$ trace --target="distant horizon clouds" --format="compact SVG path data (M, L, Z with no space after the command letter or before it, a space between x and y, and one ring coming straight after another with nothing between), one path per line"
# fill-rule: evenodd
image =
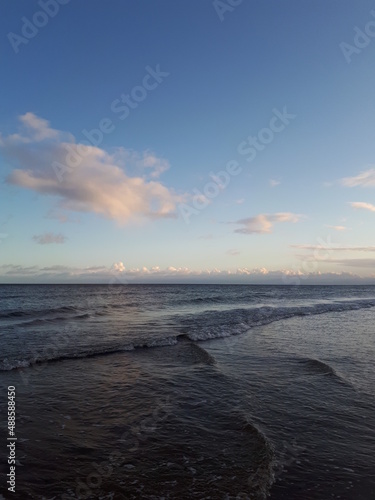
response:
M110 285L126 285L146 283L150 284L173 283L187 283L196 284L202 282L208 283L212 281L216 283L229 284L262 284L285 285L288 280L292 284L291 280L297 280L299 284L328 284L333 282L339 284L362 282L375 284L375 273L368 277L358 274L344 271L336 272L305 271L288 269L242 268L221 269L215 268L207 269L191 269L187 267L180 267L170 266L164 269L159 266L132 268L127 268L121 260L111 266L94 266L82 268L57 265L48 267L11 265L0 265L0 274L3 278L3 283L25 282L46 284L50 283L73 284L81 282L86 283ZM366 268L371 267L368 263L375 262L375 259L359 259L359 267ZM352 267L355 259L343 259L336 261Z

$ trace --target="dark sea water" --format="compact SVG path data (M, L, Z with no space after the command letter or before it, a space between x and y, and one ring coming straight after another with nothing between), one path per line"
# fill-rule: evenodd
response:
M336 499L375 500L375 287L152 285L99 286L87 285L0 285L0 294L1 470L0 498L13 499L255 499L294 500ZM7 491L6 474L10 471L7 462L6 406L8 386L16 387L16 494Z

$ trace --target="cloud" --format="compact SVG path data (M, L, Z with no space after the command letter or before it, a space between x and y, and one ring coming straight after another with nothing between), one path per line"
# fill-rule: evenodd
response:
M48 121L37 116L30 112L26 113L26 114L19 116L20 126L20 133L10 135L5 138L0 134L0 147L5 146L10 146L20 144L38 143L47 139L57 139L59 134L57 130L51 129Z
M375 258L373 259L369 258L371 259L330 259L329 262L331 262L344 266L362 268L366 268L375 269Z
M335 225L337 226L333 225L326 225L324 226L332 229L333 229L337 231L345 231L349 229L345 226Z
M281 181L275 179L271 179L270 178L269 183L271 187L276 187L276 186L281 184Z
M151 174L150 174L152 178L157 178L164 172L170 168L169 164L166 160L156 157L152 152L147 151L143 153L143 157L139 162L140 167L152 169Z
M1 266L0 267L0 275L7 276L23 276L21 277L35 276L39 272L39 268L36 266L29 266L27 267L19 265L3 265Z
M52 266L44 267L39 270L44 271L49 271L58 272L69 271L71 268L69 266L59 265L54 265Z
M365 252L375 252L375 246L367 246L363 247L359 246L335 246L330 244L324 245L311 245L302 244L298 245L290 245L290 247L305 250L313 250L311 251L318 250L346 251Z
M72 135L51 129L48 122L31 113L27 113L20 117L21 125L21 132L7 137L0 137L0 148L16 168L11 173L6 180L10 183L39 193L43 195L57 197L58 203L54 209L59 211L92 212L121 223L146 218L174 217L177 204L186 198L178 195L155 179L170 166L165 159L157 157L149 151L139 153L119 147L111 154L97 147L77 143ZM151 179L136 173L143 169ZM134 176L128 173L136 170Z
M51 129L48 121L39 117L29 111L28 113L20 116L20 121L25 127L28 131L28 135L29 139L36 142L58 137L58 131Z
M31 238L37 243L43 245L48 244L52 244L56 243L57 244L61 244L65 243L66 239L66 237L61 234L45 233L41 235L35 235Z
M350 202L350 205L355 209L362 209L367 210L373 212L375 212L375 205L369 204L371 203L361 202Z
M271 270L264 267L260 268L208 269L196 270L185 267L178 267L170 266L163 269L158 266L135 268L126 268L124 263L120 261L111 266L96 266L81 268L56 265L41 268L37 266L24 267L19 265L0 265L0 276L3 283L97 283L110 286L114 284L147 283L237 283L293 284L300 283L306 284L361 283L365 280L375 283L375 274L366 277L346 272L303 272L299 270L289 269ZM374 259L358 259L362 263L358 265L353 261L353 266L371 268L370 262ZM348 260L344 260L343 265L352 265Z
M244 234L248 234L259 233L257 234L271 233L274 224L277 223L290 222L295 223L299 221L302 216L296 214L285 212L287 213L265 214L260 214L256 216L245 219L239 220L235 223L244 226L237 229L234 232Z
M120 262L114 264L113 267L114 270L119 272L123 272L125 271L125 267L123 263L123 262L120 261Z
M227 250L226 254L231 256L235 256L240 254L240 251L236 249L231 249Z
M375 168L370 168L370 169L362 172L358 175L353 177L349 177L341 179L341 184L347 187L354 187L358 186L363 187L375 187Z

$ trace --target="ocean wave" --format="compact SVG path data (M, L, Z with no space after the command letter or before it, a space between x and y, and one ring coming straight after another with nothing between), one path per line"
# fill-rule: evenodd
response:
M310 370L314 373L339 377L335 370L326 362L321 361L313 358L308 358L300 360L300 363L302 363Z
M287 306L283 307L265 306L250 308L235 309L224 311L206 311L186 320L184 326L184 332L191 341L202 341L227 337L243 333L253 327L262 326L278 321L295 317L317 315L333 312L342 312L367 308L375 307L375 299L358 299L350 301L332 302L320 303L307 306Z
M59 353L48 355L35 355L25 359L11 359L5 358L0 363L0 371L9 371L17 369L21 369L31 367L35 365L40 365L47 362L54 362L72 359L78 359L87 358L124 352L133 350L135 347L132 343L119 347L113 347L84 350L74 353Z
M256 458L255 467L249 471L248 486L253 496L250 498L265 499L268 497L270 489L275 479L274 469L276 464L275 455L275 447L258 425L253 422L248 417L241 415L237 415L243 422L243 431L250 434L257 443L258 444L254 458Z
M198 344L192 341L184 334L177 336L177 341L188 344L190 350L190 354L193 354L194 362L199 363L203 363L209 365L215 365L216 361L214 357L210 354L202 347Z
M90 318L90 314L86 313L81 313L83 314L79 314L72 316L60 316L49 318L45 318L29 320L24 322L19 325L23 327L28 327L48 324L60 322L68 320L82 319L86 319Z
M22 309L4 312L0 312L0 319L13 318L35 317L43 315L68 312L78 312L80 309L72 306L64 306L62 307L39 310L22 310Z
M300 360L299 359L299 363L304 365L305 370L306 370L313 374L325 376L329 377L341 384L342 384L355 390L354 386L334 369L327 361L323 361L313 358L305 358Z
M159 347L176 345L178 341L176 337L165 337L167 338L158 339L148 342L144 344L135 345L134 347L139 347L141 348L146 347L150 348L155 347Z
M192 298L188 300L184 300L176 301L180 304L204 304L227 302L229 298L225 295L216 295L218 296L198 297Z
M263 307L243 309L234 309L223 311L207 311L192 315L180 323L180 329L181 333L176 335L153 339L141 339L126 343L122 345L118 343L105 346L91 346L76 353L68 353L56 352L49 355L31 356L24 359L5 359L0 362L0 371L22 368L44 362L75 358L83 358L109 354L141 348L150 348L176 345L180 341L187 340L191 342L196 342L222 338L241 334L254 327L265 325L281 320L299 316L306 316L322 314L332 312L341 312L366 308L375 307L375 299L359 299L354 301L322 303L308 306L290 307ZM332 373L332 370L323 363L316 360L309 360L306 365L316 371ZM206 354L196 352L205 362L214 364L214 360L209 360ZM67 308L71 310L77 310L74 308ZM81 315L82 319L87 315Z

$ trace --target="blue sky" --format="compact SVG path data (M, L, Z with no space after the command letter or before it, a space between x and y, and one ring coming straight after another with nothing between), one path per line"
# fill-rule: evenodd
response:
M358 2L289 0L285 1L189 0L87 2L19 1L8 5L0 21L2 80L0 125L1 207L0 226L0 282L107 282L111 279L141 281L196 281L289 283L374 281L375 159L374 123L375 43L375 15L373 2L362 0ZM72 161L67 152L76 151ZM101 126L105 132L93 132Z

